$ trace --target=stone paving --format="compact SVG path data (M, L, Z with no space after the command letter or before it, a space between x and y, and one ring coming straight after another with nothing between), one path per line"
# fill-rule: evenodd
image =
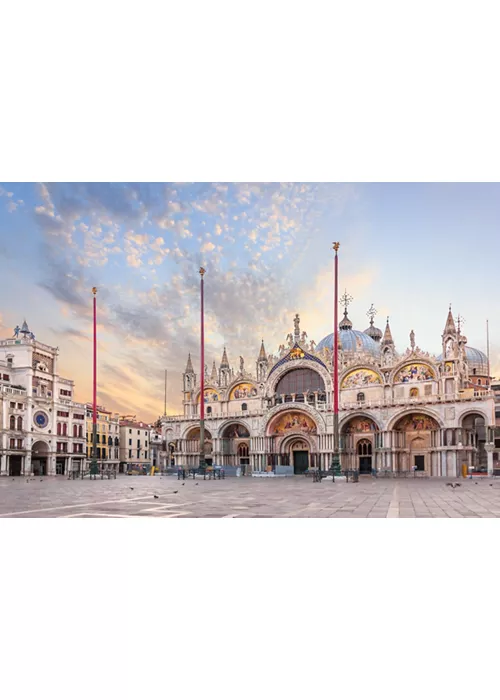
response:
M446 485L450 480L394 480L363 478L357 483L323 481L320 485L301 477L268 479L240 478L212 481L200 479L181 482L174 477L121 476L114 480L69 480L63 477L45 477L28 481L24 478L0 478L0 518L11 517L90 518L156 517L171 518L296 518L441 518L493 518L500 517L500 479L451 480L462 485L454 489Z

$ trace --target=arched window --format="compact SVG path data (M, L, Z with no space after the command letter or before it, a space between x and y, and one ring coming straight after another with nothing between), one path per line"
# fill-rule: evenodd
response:
M83 428L81 424L78 428L78 437L83 437Z
M73 425L73 437L77 437L78 429L77 425Z
M481 386L481 379L479 378L477 382L479 386L480 384Z
M57 435L61 435L62 434L61 423L57 423Z
M239 457L248 457L249 453L249 451L248 444L244 443L241 443L238 447L238 453Z
M115 447L119 446L119 440L116 436L115 439Z
M22 431L23 427L23 421L22 417L19 416L17 419L17 429L18 431Z
M363 439L358 442L357 447L357 451L358 455L363 456L371 456L372 454L372 445L370 441L368 440Z
M476 368L473 368L473 375L476 375L476 370L477 372Z
M365 401L365 395L363 392L359 392L357 395L357 401L361 403Z
M208 406L206 410L207 414L211 414L212 412L212 407Z
M248 409L247 404L245 403L243 403L241 409L243 411L247 411Z
M67 434L67 425L65 422L63 425L62 423L63 433L62 431L63 436L66 436Z
M286 373L278 382L275 389L275 394L289 396L293 394L298 395L306 394L313 391L325 392L325 385L323 380L319 373L309 368L293 369Z
M15 418L16 417L12 416L10 418L10 428L11 430L15 430Z

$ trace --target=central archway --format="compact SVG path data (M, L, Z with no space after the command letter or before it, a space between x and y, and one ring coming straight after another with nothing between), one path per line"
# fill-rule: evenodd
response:
M38 441L33 444L31 452L32 452L32 462L31 460L33 476L47 476L49 451L48 445L43 441Z

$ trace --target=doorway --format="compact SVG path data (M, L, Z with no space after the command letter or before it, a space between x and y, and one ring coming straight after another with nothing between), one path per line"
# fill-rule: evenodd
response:
M308 470L309 466L309 453L306 451L299 450L301 451L293 451L293 456L294 474L302 474Z
M357 452L359 460L359 474L371 474L372 470L372 444L368 439L363 439L358 442L357 447Z
M10 455L9 458L9 476L21 476L22 470L22 457L18 455Z
M361 456L359 459L359 471L360 475L365 474L372 474L372 456Z
M414 464L416 468L416 471L425 471L425 456L423 455L415 455L414 458Z

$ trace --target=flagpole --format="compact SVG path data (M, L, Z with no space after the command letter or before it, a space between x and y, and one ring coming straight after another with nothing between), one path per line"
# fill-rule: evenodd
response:
M490 356L489 335L489 322L487 318L486 323L487 347L487 351L488 371L488 388L490 388L491 381L490 374Z
M334 452L332 458L331 467L333 479L340 474L339 437L339 402L338 379L338 343L339 339L338 332L338 253L340 242L333 242L333 250L335 251L334 264L334 323L333 346L333 380L332 384L333 396L333 421L334 443Z
M97 326L96 319L97 315L96 308L96 301L97 287L92 287L93 301L93 405L92 428L92 455L90 472L90 476L94 475L94 479L98 471L97 454Z
M167 370L165 370L165 386L164 405L164 414L166 417L167 413Z
M205 419L204 390L205 385L204 356L204 279L205 269L201 266L199 270L200 278L201 316L200 323L200 343L201 347L200 382L200 446L199 465L202 472L205 468L205 450L204 446L205 438L205 427L204 423Z

